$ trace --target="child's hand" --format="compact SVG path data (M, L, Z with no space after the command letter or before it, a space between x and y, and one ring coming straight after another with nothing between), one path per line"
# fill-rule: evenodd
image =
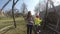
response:
M38 26L41 26L39 23Z

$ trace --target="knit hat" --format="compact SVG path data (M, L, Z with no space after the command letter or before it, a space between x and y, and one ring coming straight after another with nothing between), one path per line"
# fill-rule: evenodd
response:
M36 13L36 16L39 16L39 13Z

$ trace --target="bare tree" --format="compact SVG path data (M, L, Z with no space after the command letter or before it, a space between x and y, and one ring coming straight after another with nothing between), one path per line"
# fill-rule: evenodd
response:
M34 11L36 12L40 12L44 10L46 10L46 1L41 2L43 3L40 2L37 4Z
M41 3L37 4L34 11L36 12L34 13L40 12L40 4Z
M8 10L5 12L6 16L12 17L12 9ZM21 15L17 15L19 14L19 10L15 8L14 9L14 13L15 17L19 17Z
M21 12L24 14L28 11L27 6L25 3L23 3L21 8Z

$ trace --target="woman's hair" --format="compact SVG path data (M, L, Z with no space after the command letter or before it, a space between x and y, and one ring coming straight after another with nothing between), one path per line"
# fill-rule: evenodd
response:
M27 19L28 18L32 16L31 14L31 11L29 11L27 15Z

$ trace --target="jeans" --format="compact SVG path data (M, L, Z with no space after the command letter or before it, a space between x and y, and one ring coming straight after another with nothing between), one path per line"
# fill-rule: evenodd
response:
M27 34L32 34L32 29L33 25L27 25Z

